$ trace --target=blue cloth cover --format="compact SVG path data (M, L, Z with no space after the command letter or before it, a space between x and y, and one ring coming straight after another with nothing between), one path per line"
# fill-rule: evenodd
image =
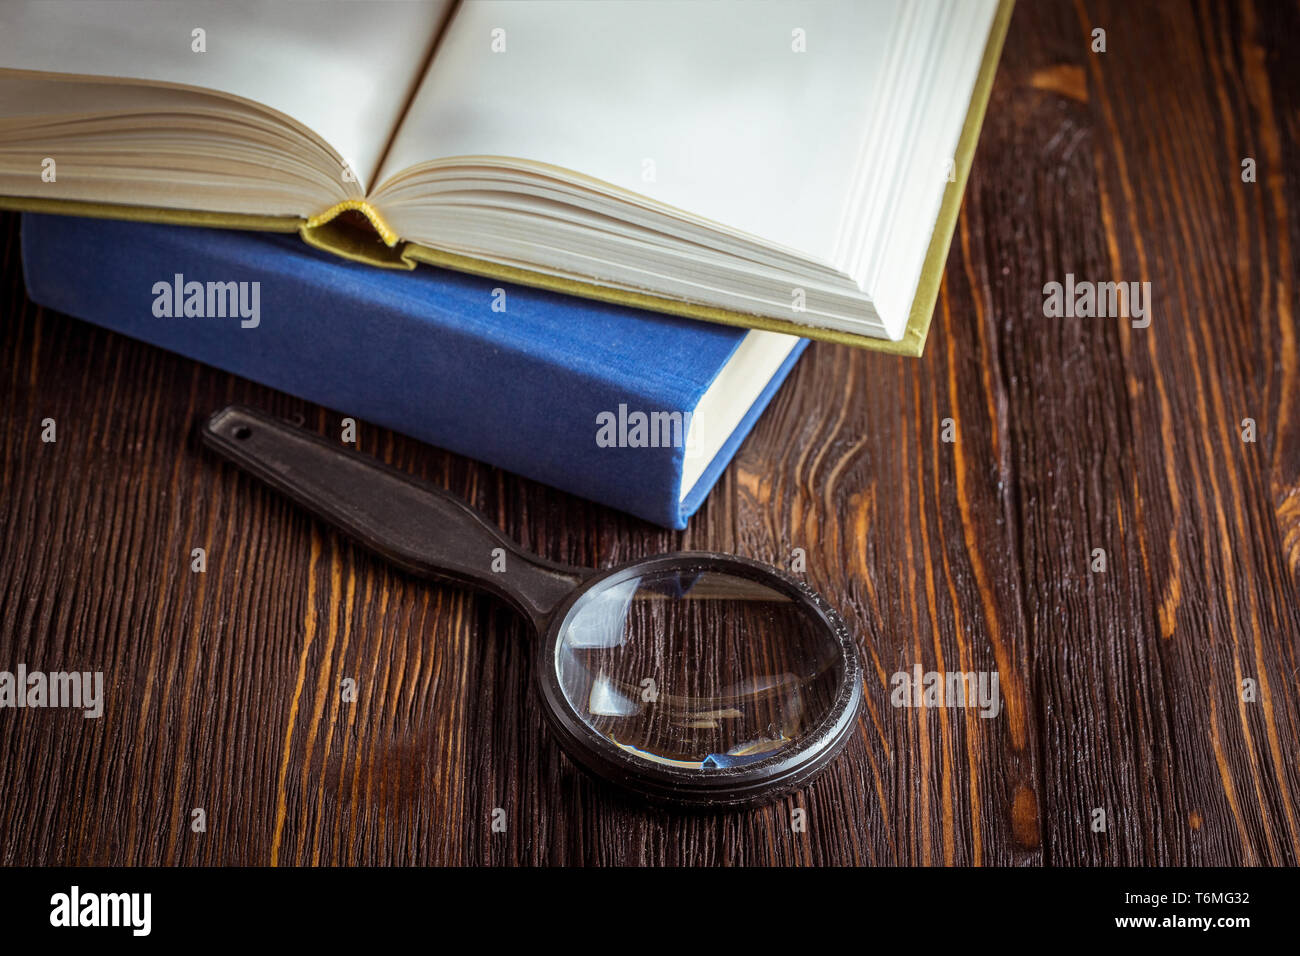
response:
M744 331L556 294L422 265L410 273L351 263L310 248L297 237L57 216L26 214L21 233L29 297L40 304L326 406L676 529L684 528L808 342L799 343L683 502L679 500L683 448L601 448L595 442L599 412L692 410L744 336ZM173 284L178 273L188 282L260 282L258 324L245 329L239 317L155 317L155 283ZM496 289L505 290L505 311L493 310Z

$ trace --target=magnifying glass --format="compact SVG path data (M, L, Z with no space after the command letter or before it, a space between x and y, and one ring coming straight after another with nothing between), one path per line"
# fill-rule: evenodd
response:
M468 505L443 491L374 460L251 409L231 406L212 415L203 428L204 443L394 564L418 576L477 588L506 600L531 623L538 639L535 666L541 708L566 754L588 771L661 804L719 807L756 804L805 784L831 761L851 735L861 697L861 669L855 643L835 611L809 587L762 563L723 554L686 552L650 557L604 571L552 563L521 549Z

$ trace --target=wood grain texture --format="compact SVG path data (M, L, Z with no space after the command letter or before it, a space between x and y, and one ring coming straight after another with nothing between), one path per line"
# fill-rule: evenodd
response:
M785 565L793 548L807 549L809 582L833 600L862 642L867 696L856 738L833 768L806 790L758 811L688 815L647 809L587 779L555 748L530 697L531 654L525 625L495 601L405 578L198 449L195 425L204 413L238 400L334 433L342 416L39 308L24 300L14 216L0 219L3 367L0 371L0 668L103 669L109 690L103 719L56 711L0 711L0 862L35 864L1295 864L1300 857L1300 388L1295 321L1300 175L1300 8L1293 3L1020 2L1012 23L925 357L914 361L813 344L688 531L676 534L363 423L360 448L467 498L523 544L554 560L605 566L675 548L725 550ZM989 721L969 711L891 707L889 676L919 663L927 670L998 670L1005 709ZM1044 319L1043 284L1069 274L1083 279L1151 282L1153 324L1144 330L1118 319ZM190 572L190 548L207 548L208 572ZM342 678L359 680L359 700L340 701ZM44 417L57 419L57 444L39 441ZM190 831L191 808L207 810L207 833ZM791 832L791 808L807 810L808 831ZM1089 51L1093 27L1107 30L1106 53ZM1241 182L1242 158L1257 160L1258 182ZM1089 572L1093 548L1106 549L1106 573ZM1258 422L1258 443L1240 440L1243 418ZM1258 682L1258 701L1242 701L1242 679ZM490 829L494 807L506 810L506 833ZM1091 828L1094 808L1107 810L1107 832Z

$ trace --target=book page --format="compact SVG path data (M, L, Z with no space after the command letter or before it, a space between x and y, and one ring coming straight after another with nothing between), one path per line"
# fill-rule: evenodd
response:
M865 132L878 108L879 76L901 5L899 0L778 0L774 2L594 2L473 0L457 9L379 175L378 183L418 163L454 156L507 156L569 169L826 263L832 258L845 199L852 187Z
M191 85L240 96L282 112L313 130L334 148L350 166L364 189L371 181L453 0L316 0L264 3L248 0L7 0L0 7L0 68L95 75Z

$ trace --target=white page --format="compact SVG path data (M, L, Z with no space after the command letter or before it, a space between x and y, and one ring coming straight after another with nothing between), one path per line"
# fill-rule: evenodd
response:
M894 177L893 196L898 208L893 218L884 221L863 256L864 282L882 316L900 335L906 322L921 274L940 207L948 185L943 161L954 155L982 60L983 44L971 44L969 37L986 37L996 11L996 0L948 0L931 39L932 61L925 72L931 95L918 113L915 141L902 153L906 164L902 177Z
M244 97L278 110L312 129L349 162L363 188L372 178L452 0L296 0L264 4L250 0L5 0L0 5L0 68L61 72L149 80L192 85ZM192 51L192 30L205 30L206 53Z
M903 0L782 0L764 3L529 0L511 2L473 0L457 10L377 181L421 162L459 155L491 155L521 158L567 168L825 262L830 260L864 131L874 108L879 69ZM505 52L493 52L494 30L504 30ZM807 52L794 52L795 30L803 30ZM647 159L654 163L654 181L646 180Z

